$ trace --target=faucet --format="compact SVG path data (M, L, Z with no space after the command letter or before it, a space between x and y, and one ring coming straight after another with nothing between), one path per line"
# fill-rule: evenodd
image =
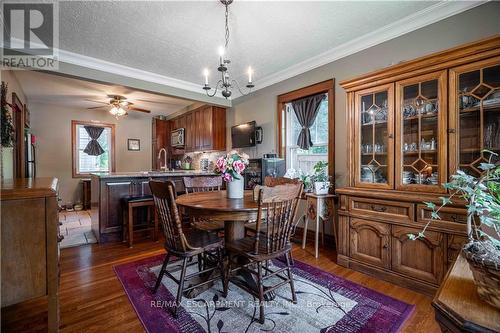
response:
M164 164L165 165L161 166L161 161L160 164L160 170L167 171L168 171L167 162L167 152L165 148L161 148L159 151L158 156L158 161L159 159L160 161L162 152L164 152Z

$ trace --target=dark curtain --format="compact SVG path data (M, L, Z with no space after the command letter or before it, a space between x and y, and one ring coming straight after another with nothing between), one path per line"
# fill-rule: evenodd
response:
M298 121L302 127L302 129L298 137L297 144L300 148L304 150L308 150L313 145L310 133L310 128L313 124L316 118L322 100L326 97L325 94L320 94L299 99L291 102L294 112L297 117Z
M84 150L85 153L92 156L98 156L104 153L105 152L98 142L97 140L105 129L103 127L85 126L84 126L85 129L89 135L91 139L91 141L89 142Z

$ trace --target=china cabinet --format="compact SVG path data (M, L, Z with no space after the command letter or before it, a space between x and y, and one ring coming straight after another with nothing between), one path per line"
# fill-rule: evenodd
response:
M347 93L348 129L348 186L337 190L340 197L337 258L340 265L352 268L428 294L433 294L443 279L448 268L452 266L466 239L466 211L464 203L456 200L441 211L441 219L429 225L425 237L414 241L409 239L408 234L418 234L431 218L431 212L423 202L430 201L439 204L446 190L440 185L459 169L476 177L481 174L480 163L486 162L493 152L500 152L500 35L406 62L340 83ZM499 158L492 158L493 163L500 163Z

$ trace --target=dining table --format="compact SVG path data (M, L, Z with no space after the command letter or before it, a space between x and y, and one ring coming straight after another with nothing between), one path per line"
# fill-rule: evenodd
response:
M254 197L253 191L248 190L244 192L244 197L240 199L233 199L227 197L226 191L197 192L178 196L176 203L180 212L185 216L224 222L224 237L226 243L241 239L245 237L245 223L257 220L258 204ZM252 275L243 270L237 272L250 288L258 289L256 281ZM270 293L266 295L266 300L271 300L275 297L274 293ZM199 289L187 297L191 297L195 296L204 290ZM245 259L239 258L240 261ZM230 256L230 253L225 253Z

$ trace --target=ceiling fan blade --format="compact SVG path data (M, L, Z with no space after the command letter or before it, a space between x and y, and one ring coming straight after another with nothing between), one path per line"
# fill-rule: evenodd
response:
M88 110L95 109L105 108L108 106L105 105L103 106L93 107L87 108Z
M157 101L145 99L135 99L133 100L142 102L155 104L170 105L177 105L176 103L172 102Z
M144 109L131 106L130 106L126 109L133 111L137 111L146 113L150 113L152 111Z
M89 99L85 99L85 101L87 101L91 102L104 104L109 105L109 102L105 102L94 100Z

